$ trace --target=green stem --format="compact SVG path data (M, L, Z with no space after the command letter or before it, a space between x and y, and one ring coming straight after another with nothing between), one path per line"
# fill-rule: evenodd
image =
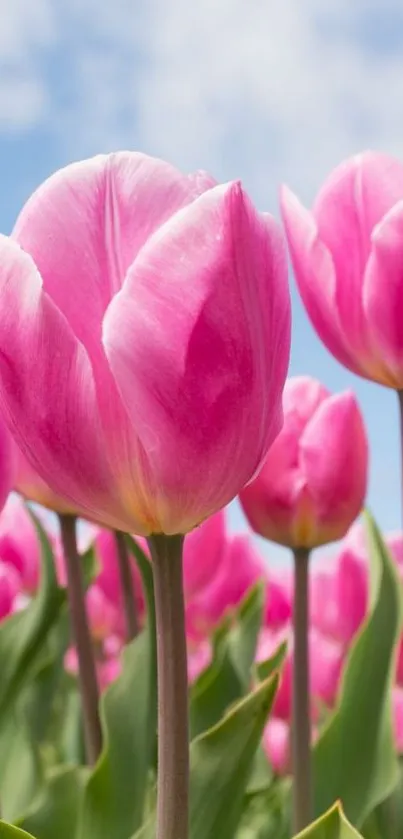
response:
M149 542L153 565L157 634L158 693L158 782L156 839L188 839L189 736L188 727L188 695L187 662L182 566L183 536L166 536L158 534L150 537Z
M127 548L124 534L119 531L115 531L115 537L118 561L121 588L123 599L123 606L125 615L127 642L133 640L137 635L139 630L136 606L135 594L130 564L130 559Z
M311 729L309 691L308 613L309 600L308 595L308 581L309 551L305 549L295 549L294 554L295 583L294 588L294 641L293 664L292 735L293 802L293 830L297 834L310 823L312 814L311 763Z
M67 587L72 628L78 659L79 681L83 714L84 730L88 763L92 765L96 762L102 747L102 735L99 714L99 696L94 654L87 617L85 602L85 591L82 576L81 558L78 553L76 538L76 517L62 514L59 518L67 577Z

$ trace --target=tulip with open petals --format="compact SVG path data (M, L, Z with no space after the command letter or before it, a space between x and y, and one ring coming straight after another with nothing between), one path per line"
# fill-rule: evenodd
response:
M393 158L374 152L367 152L348 159L333 171L322 187L310 212L303 207L295 196L285 187L281 193L282 213L296 279L306 310L320 338L337 360L358 375L396 389L403 389L403 164Z
M165 162L137 153L123 152L75 163L56 173L36 191L21 212L11 238L0 239L0 402L9 426L21 450L52 490L86 517L126 531L145 535L185 533L225 504L256 474L281 426L281 395L289 362L290 312L285 249L280 231L271 217L257 212L238 182L218 185L204 172L185 177Z
M333 396L317 381L308 377L295 377L287 381L284 393L284 426L268 455L263 468L255 480L240 493L240 500L251 525L257 533L271 540L293 548L311 548L343 537L363 506L367 481L367 440L362 417L356 399L350 391Z

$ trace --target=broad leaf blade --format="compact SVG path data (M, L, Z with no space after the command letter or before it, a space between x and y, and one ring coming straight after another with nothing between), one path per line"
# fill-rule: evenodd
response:
M242 812L243 798L252 768L254 759L277 688L279 678L275 677L264 683L236 706L229 713L219 724L193 742L190 750L191 770L190 817L190 839L210 839L215 836L224 839L233 839Z
M395 651L400 629L401 609L400 583L393 563L371 516L367 514L367 529L370 547L372 592L369 615L351 651L345 671L338 709L323 732L314 750L315 813L319 815L339 798L350 821L359 826L376 805L387 797L397 783L398 765L393 742L391 716L391 689L395 666Z
M19 826L33 834L38 839L73 839L76 829L86 770L78 767L62 767L51 774L44 788L27 813L19 822Z

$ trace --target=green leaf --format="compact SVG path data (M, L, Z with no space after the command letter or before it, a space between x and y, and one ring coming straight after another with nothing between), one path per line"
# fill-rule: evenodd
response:
M347 820L340 805L337 802L328 812L323 815L316 821L301 832L295 839L360 839L360 835L355 829Z
M398 778L398 764L393 741L391 715L391 688L394 675L396 646L400 631L401 603L400 585L395 567L372 517L368 513L366 519L371 565L371 600L368 617L352 648L345 670L338 709L318 740L313 756L315 787L315 813L319 814L340 798L348 818L359 827L374 807L388 796L395 786Z
M287 653L287 641L281 643L277 650L270 658L258 663L256 667L257 676L259 681L262 681L266 679L275 672L281 669Z
M192 739L216 724L231 705L248 692L252 678L252 668L255 656L258 635L261 624L263 603L263 586L259 583L251 589L232 616L225 619L216 632L213 644L213 660L193 684L190 691L190 730Z
M243 812L241 824L236 834L236 839L277 839L287 834L288 821L287 804L289 797L289 779L280 779L276 778L267 789L247 796L246 805Z
M101 711L104 739L104 748L99 760L88 781L77 836L81 839L127 839L142 823L144 811L149 771L154 753L157 721L156 680L156 657L155 620L152 571L150 562L133 540L127 537L129 549L136 559L141 573L147 600L148 618L146 629L124 650L122 674L105 693L101 703Z
M77 767L62 767L51 774L44 789L34 802L24 818L19 821L19 826L33 834L38 839L73 839L77 825L80 802L82 796L84 781L87 770Z
M31 835L20 829L19 828L2 821L0 821L0 839L35 839Z
M2 816L8 821L16 821L26 810L41 787L43 780L43 771L37 745L32 738L23 714L10 711L6 720L4 720L0 732L0 753L2 757L0 764L0 799L2 807Z
M258 636L261 629L265 591L263 583L258 581L248 592L235 613L235 620L234 625L229 634L228 639L230 653L237 673L245 690L249 690L251 682L251 669L255 659Z
M233 839L237 826L242 814L243 800L254 759L274 699L279 678L275 676L262 684L234 707L217 725L194 740L190 747L190 816L189 839ZM137 832L132 839L155 839L155 814Z
M38 521L33 516L42 548L42 581L39 593L26 609L11 616L0 625L0 723L15 701L21 690L30 679L39 659L45 640L60 614L61 608L65 600L65 594L57 585L52 551L45 533Z
M252 768L254 759L274 698L279 678L275 676L259 687L234 707L222 721L209 731L192 742L190 750L191 779L190 784L190 839L210 839L215 836L224 839L233 839L242 812L243 798Z

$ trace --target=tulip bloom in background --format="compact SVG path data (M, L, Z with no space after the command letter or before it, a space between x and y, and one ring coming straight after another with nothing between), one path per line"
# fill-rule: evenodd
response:
M240 501L253 530L266 538L294 549L304 548L309 549L342 538L362 508L366 490L368 450L363 419L355 397L351 392L333 395L317 381L308 377L296 377L288 380L284 390L284 426L274 443L258 476L240 494Z
M403 301L403 275L401 269L403 254L403 166L399 161L380 153L366 152L348 159L333 171L322 187L310 212L304 208L290 190L283 188L281 198L282 214L297 283L308 314L321 339L338 361L356 374L397 390L403 389L403 332L401 312Z
M366 434L361 413L354 395L349 392L333 395L317 381L307 376L288 379L284 391L284 426L272 447L259 474L240 494L241 505L253 529L262 536L292 548L295 561L293 703L294 829L299 832L310 820L310 739L308 625L308 564L310 551L317 546L342 538L362 508L366 492L368 451Z

